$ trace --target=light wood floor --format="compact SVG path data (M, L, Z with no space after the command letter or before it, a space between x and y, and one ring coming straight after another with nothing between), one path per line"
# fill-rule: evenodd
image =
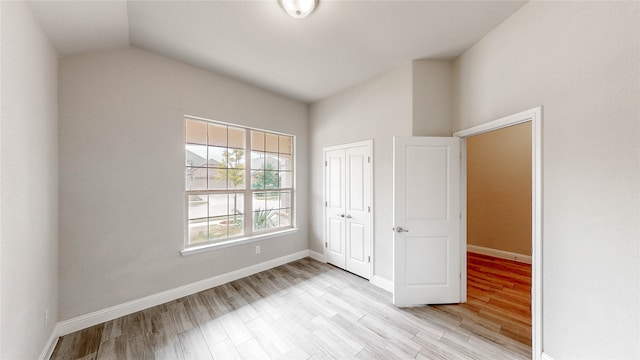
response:
M331 266L307 258L236 281L64 336L59 340L52 359L275 359L477 359L530 359L531 349L518 323L524 315L524 297L517 295L526 283L525 274L518 275L519 283L504 279L505 273L501 270L480 269L488 260L480 258L477 265L470 264L469 283L478 280L469 290L469 303L461 305L431 306L401 309L391 305L391 294L372 285L367 281ZM500 283L472 274L476 271L492 274ZM514 316L502 309L502 305L520 312ZM506 297L499 295L498 288L503 289Z

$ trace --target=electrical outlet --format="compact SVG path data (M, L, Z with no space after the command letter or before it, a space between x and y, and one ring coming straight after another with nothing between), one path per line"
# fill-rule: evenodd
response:
M44 321L45 325L48 325L49 321L49 307L47 306L44 311Z
M261 250L261 249L260 245L256 245L255 250L255 254L260 254Z

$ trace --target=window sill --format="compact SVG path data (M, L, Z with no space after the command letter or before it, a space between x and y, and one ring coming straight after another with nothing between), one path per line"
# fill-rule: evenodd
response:
M298 232L298 228L289 228L289 229L261 234L253 235L249 237L238 238L223 242L210 244L199 245L186 248L180 251L182 256L188 256L211 251L240 245L259 241L270 238L293 234Z

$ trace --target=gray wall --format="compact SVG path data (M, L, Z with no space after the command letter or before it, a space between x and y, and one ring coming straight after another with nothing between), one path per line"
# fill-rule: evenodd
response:
M451 65L444 61L415 61L404 65L382 76L377 77L316 103L312 104L310 113L311 125L311 197L310 208L311 213L310 250L323 253L323 147L364 140L373 139L374 230L374 276L391 281L393 273L392 242L393 237L392 198L392 136L429 135L449 135L451 104L450 95ZM436 88L443 88L439 93Z
M0 195L1 199L0 234L0 277L0 316L2 324L0 338L0 359L36 359L44 348L58 320L58 229L57 92L57 57L52 47L24 2L4 2L0 3L1 14L1 97L0 150L1 160ZM45 324L44 311L49 308L49 323Z
M392 219L391 215L392 195L390 191L392 184L392 135L411 135L411 120L412 66L408 63L391 72L363 83L319 102L312 104L310 112L310 130L311 144L310 151L311 191L310 212L311 230L309 236L309 245L311 250L323 253L323 147L365 140L373 139L373 177L374 245L373 249L374 275L388 280L392 280Z
M451 136L451 122L453 107L452 90L452 75L453 67L451 61L439 60L415 60L412 64L413 69L412 86L412 107L413 111L412 126L412 136Z
M272 259L308 249L308 218L308 105L280 97L239 82L191 67L145 51L134 49L122 49L108 52L61 58L59 67L60 213L60 319L65 320ZM297 170L297 233L261 241L262 253L255 256L253 243L184 257L178 252L183 248L184 214L184 114L293 134L297 140L296 166Z
M460 57L454 67L456 101L453 131L461 130L539 105L544 105L543 126L543 291L544 351L556 360L583 358L631 359L640 357L640 122L640 11L638 2L530 2Z

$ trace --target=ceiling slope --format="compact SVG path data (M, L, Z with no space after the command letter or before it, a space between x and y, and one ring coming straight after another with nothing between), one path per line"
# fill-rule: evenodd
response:
M90 51L129 44L208 70L226 75L303 102L314 102L415 59L449 59L457 56L480 39L521 7L525 1L320 1L316 11L303 20L290 18L274 0L262 1L185 1L39 2L32 4L32 9L61 55Z

